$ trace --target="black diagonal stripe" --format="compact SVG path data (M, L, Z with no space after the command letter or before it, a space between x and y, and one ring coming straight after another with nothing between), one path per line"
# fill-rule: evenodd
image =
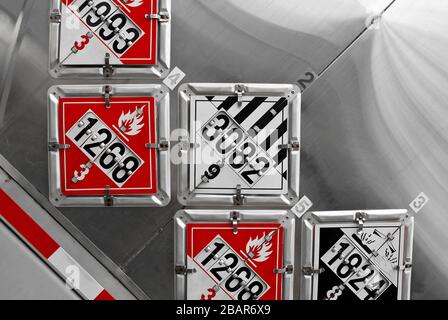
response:
M268 136L263 142L260 146L262 148L266 151L270 148L272 144L276 142L279 139L286 133L287 129L287 119L285 119L277 128L277 129Z
M214 98L214 96L206 96L206 98L210 101L212 101Z
M287 157L287 151L288 153L287 149L281 149L274 157L274 159L275 163L280 164L281 164L283 160Z
M252 127L249 131L249 134L253 137L257 135L259 131L265 128L269 122L273 120L275 118L276 114L280 113L286 106L287 104L287 99L283 97L277 101L270 110L267 111ZM271 110L275 110L275 116L271 111ZM256 126L259 129L255 129Z
M238 98L235 96L229 96L218 106L218 110L219 110L223 109L227 111L228 110L236 103Z
M369 254L373 253L372 252L370 248L362 242L362 241L356 234L352 234L352 238Z
M285 179L287 179L287 171L285 171L284 173L283 171L282 177Z
M234 118L235 121L239 124L240 124L250 116L267 98L268 97L256 97L250 101Z

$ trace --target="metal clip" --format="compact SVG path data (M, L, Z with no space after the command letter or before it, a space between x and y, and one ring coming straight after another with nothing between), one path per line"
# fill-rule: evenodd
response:
M65 150L70 148L70 144L61 144L57 142L49 142L48 145L48 150L52 152L55 152L61 150Z
M182 265L176 265L175 268L175 273L178 275L184 275L196 273L196 269L188 269L186 266Z
M190 142L184 137L179 137L178 140L180 146L180 150L183 151L187 151L190 149L196 148L199 147L199 144L191 142Z
M404 262L404 265L400 266L399 269L401 271L405 270L410 271L412 268L412 263L410 258L406 258Z
M107 77L111 77L113 74L114 69L113 68L110 64L110 55L109 53L105 53L105 57L104 58L105 62L103 66L103 76Z
M238 184L236 187L236 193L233 197L234 203L234 205L243 205L245 201L245 197L243 194L242 196L241 185Z
M273 271L276 274L292 274L294 270L294 266L290 264L284 266L280 269L275 268Z
M163 140L159 142L154 144L148 143L144 146L148 149L157 149L161 151L167 151L169 148L169 142L164 140Z
M60 23L61 21L61 14L59 10L58 9L54 9L50 14L50 22L53 23Z
M235 211L232 211L230 215L230 219L232 223L233 230L233 234L238 234L238 223L240 220L240 216L239 212Z
M110 102L112 89L110 85L106 85L105 87L104 85L104 90L103 94L105 102L106 109L109 109L111 107Z
M323 268L315 269L310 266L304 266L302 269L302 273L305 275L310 276L314 276L312 275L323 273L324 271L324 269Z
M364 224L367 218L367 214L364 212L356 212L355 219L358 224L358 233L362 232Z
M105 206L108 207L112 207L113 205L113 197L110 193L110 186L107 185L105 188L104 203Z
M164 23L169 22L170 18L169 12L165 10L161 10L158 14L150 13L152 14L146 14L145 17L147 19L156 19L160 21L158 22Z
M300 143L297 141L292 141L291 143L285 144L281 144L277 147L281 150L284 149L289 149L293 151L297 151L300 150Z
M246 91L246 90L245 86L241 84L237 84L236 86L235 84L235 93L237 94L238 100L238 105L241 105L243 100L243 95Z

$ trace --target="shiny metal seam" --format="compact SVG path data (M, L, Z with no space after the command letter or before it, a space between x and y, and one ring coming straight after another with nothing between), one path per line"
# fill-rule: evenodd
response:
M362 31L340 52L317 74L316 81L328 72L327 71L331 69L334 65L338 63L344 55L350 51L363 37L370 28L376 21L377 18L382 16L397 0L392 0L377 16L373 16L370 21ZM301 91L303 93L310 88L313 84L308 87Z

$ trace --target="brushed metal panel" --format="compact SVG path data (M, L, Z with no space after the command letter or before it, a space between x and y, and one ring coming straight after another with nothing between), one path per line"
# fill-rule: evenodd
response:
M447 131L448 125L446 104L448 39L447 26L448 3L443 0L396 0L380 21L372 27L303 94L303 102L301 191L313 201L315 210L404 207L423 190L431 200L416 217L412 298L448 298L448 256L445 249L448 239L445 231L448 223L444 210L447 205ZM294 82L309 69L319 74L365 28L367 20L390 4L389 0L281 0L173 0L172 66L179 66L187 75L184 82L263 82L286 83ZM26 35L18 52L17 63L7 109L5 126L0 129L0 152L47 197L46 118L46 91L51 85L75 82L51 80L47 72L48 38L48 2L35 3ZM174 200L168 207L160 209L135 208L131 209L82 209L64 208L63 213L101 249L126 270L140 270L132 273L136 282L143 284L148 295L156 297L172 297L172 288L161 284L153 287L144 269L153 252L164 255L155 269L172 267L172 237L158 230L167 223L181 206ZM23 1L8 0L0 3L0 9L13 19L9 24L0 19L2 31L0 43L5 43ZM176 114L171 113L172 128L178 125ZM172 195L176 194L175 174L172 178ZM162 281L154 271L154 283ZM171 103L176 106L177 98L173 93ZM0 49L0 60L2 64L4 50Z

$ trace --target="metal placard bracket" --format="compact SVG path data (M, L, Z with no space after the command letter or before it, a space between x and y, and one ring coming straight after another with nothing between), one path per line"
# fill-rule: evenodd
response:
M236 84L238 85L235 85L235 90L234 88L235 93L237 96L238 101L238 105L241 105L243 100L243 96L246 92L247 91L244 85L240 84Z
M51 11L50 15L49 19L50 17L50 22L53 23L60 23L61 21L61 14L59 10L58 9L54 9L56 10Z
M56 152L60 150L65 150L70 148L70 144L61 144L57 142L49 142L48 145L48 150L52 152Z
M356 212L355 216L355 220L358 224L358 233L362 232L364 225L365 222L367 218L367 214L364 212Z
M412 269L412 263L411 259L407 258L406 258L404 262L404 265L399 266L399 270L402 271L404 270L409 271Z
M111 107L110 102L112 94L111 95L112 89L110 85L105 85L103 89L103 96L105 101L105 105L108 110Z
M161 151L167 151L169 148L169 142L164 140L161 141L157 143L148 143L144 146L148 149L157 149Z
M230 214L230 219L232 223L233 230L233 234L238 234L238 224L241 218L239 212L235 211L232 211Z
M108 207L112 207L114 202L113 200L113 196L110 193L110 186L107 185L105 188L104 203L105 206Z
M236 187L236 194L234 196L234 205L240 206L238 205L244 205L245 200L245 196L243 194L242 196L241 185L238 184Z
M292 274L294 271L294 266L290 264L286 265L280 269L275 268L273 271L276 274Z
M189 141L184 137L179 137L178 141L180 146L181 151L187 151L191 149L198 148L199 146L199 144L198 143L194 143Z
M300 143L297 141L292 141L291 143L285 144L280 144L278 148L281 150L284 149L286 149L294 151L299 151L300 149Z
M110 64L110 55L109 53L105 53L104 59L103 72L103 76L108 78L112 76L114 71L113 67Z
M164 23L169 22L170 18L169 12L166 10L162 9L159 13L155 14L155 13L150 14L146 14L145 17L147 19L157 19L160 23Z
M319 274L324 272L324 270L323 268L315 269L310 266L304 266L302 269L302 273L307 276L312 276L316 274Z
M187 268L185 265L176 265L175 267L175 271L176 275L186 275L196 273L196 269L192 268L192 269Z

